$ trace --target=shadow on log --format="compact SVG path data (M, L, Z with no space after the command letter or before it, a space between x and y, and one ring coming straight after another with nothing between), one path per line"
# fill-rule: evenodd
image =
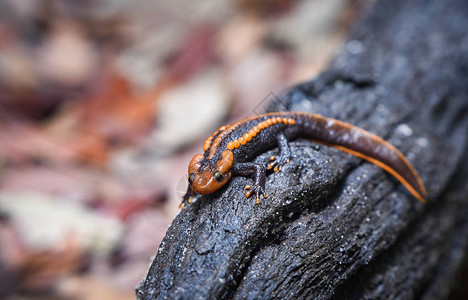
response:
M428 204L419 204L402 185L378 167L335 149L300 140L291 143L292 159L281 172L268 174L266 188L269 197L258 206L253 199L246 200L243 188L251 179L236 177L222 190L214 194L201 197L177 216L160 247L147 276L136 291L139 299L408 299L440 299L449 297L468 248L468 159L468 2L464 0L434 1L410 1L381 0L367 8L346 45L327 71L317 79L295 87L279 100L286 109L308 111L349 122L383 137L402 151L418 171L426 185L430 199ZM257 162L266 162L276 149L255 158Z

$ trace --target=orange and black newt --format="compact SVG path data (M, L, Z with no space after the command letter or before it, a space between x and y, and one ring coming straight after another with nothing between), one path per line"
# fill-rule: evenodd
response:
M288 142L297 138L306 138L339 149L368 161L380 167L392 175L404 185L415 198L422 202L426 202L427 194L422 181L418 174L408 160L392 145L376 135L348 123L314 114L302 112L274 112L255 116L221 127L206 139L203 148L205 152L194 156L188 167L190 188L198 194L209 194L215 192L227 183L232 176L245 176L254 175L254 184L246 187L246 197L255 194L258 205L260 200L260 196L267 197L265 190L265 165L249 162L260 153L279 145L279 156L271 156L271 161L267 167L276 171L280 171L283 165L289 162L291 154Z

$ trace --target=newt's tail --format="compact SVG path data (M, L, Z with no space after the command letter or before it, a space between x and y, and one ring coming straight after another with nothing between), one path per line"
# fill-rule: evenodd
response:
M370 162L380 167L389 173L402 183L407 188L411 194L421 202L425 203L427 199L427 193L423 183L419 175L411 164L402 153L391 144L374 134L348 123L315 115L313 115L313 119L307 120L310 122L316 122L327 127L327 131L314 132L310 132L309 138L313 141L333 147L361 158ZM324 126L317 126L314 128L320 128Z

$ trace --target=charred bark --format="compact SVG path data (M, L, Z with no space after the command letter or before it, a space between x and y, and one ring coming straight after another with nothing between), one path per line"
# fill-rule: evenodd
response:
M250 179L239 177L233 179L223 190L211 195L201 197L177 216L160 247L146 278L137 290L138 299L406 299L440 299L449 297L468 248L468 30L468 2L464 0L435 1L407 0L381 0L367 7L345 46L326 72L313 81L299 85L271 104L270 109L281 106L291 110L309 111L352 123L383 137L400 149L419 172L427 188L430 199L427 205L418 203L402 185L378 167L335 149L300 140L291 143L292 159L281 172L268 174L266 188L269 197L258 206L253 199L245 200L243 189ZM276 149L257 157L256 162L266 162Z

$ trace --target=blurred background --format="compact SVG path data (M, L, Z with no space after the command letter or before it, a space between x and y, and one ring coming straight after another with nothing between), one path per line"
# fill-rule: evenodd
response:
M1 0L0 5L0 299L135 299L134 288L145 275L161 241L174 216L186 188L188 163L194 154L202 152L202 142L221 124L262 112L265 103L295 84L311 79L321 71L342 46L363 1L353 0L201 0L138 0L132 1L112 0Z

